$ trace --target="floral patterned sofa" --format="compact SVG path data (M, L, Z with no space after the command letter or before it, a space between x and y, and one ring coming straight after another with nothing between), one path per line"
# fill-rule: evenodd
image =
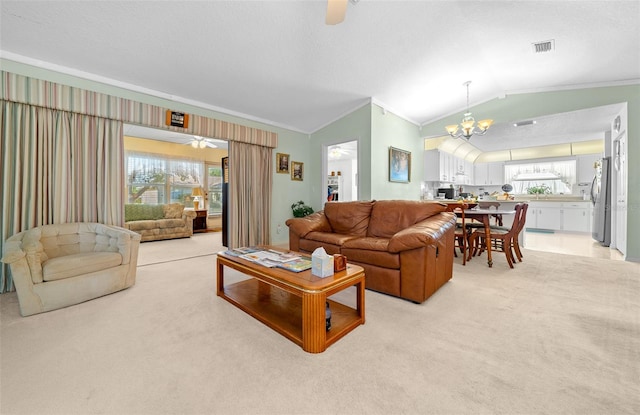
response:
M142 242L189 237L193 236L193 220L196 216L196 212L192 210L185 210L183 205L178 203L153 205L147 204L125 204L125 228L140 234Z

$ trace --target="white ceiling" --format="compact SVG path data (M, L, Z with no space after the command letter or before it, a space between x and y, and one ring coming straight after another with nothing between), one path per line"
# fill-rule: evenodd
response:
M125 124L123 131L124 135L134 137L151 139L181 144L190 145L195 136L190 135L167 130L163 130L145 127L137 125ZM218 139L208 138L208 141L215 145L219 149L228 150L228 145L227 141Z
M325 25L326 1L1 1L0 57L28 63L193 104L309 134L371 101L419 125L464 111L467 93L461 83L472 79L470 90L471 106L511 93L600 85L635 83L640 79L640 1L438 1L364 0L349 3L345 22L334 26ZM585 129L601 132L601 115L590 114L577 121ZM555 51L534 55L531 43L555 39ZM503 139L495 138L493 146L505 145ZM495 136L501 127L494 125Z

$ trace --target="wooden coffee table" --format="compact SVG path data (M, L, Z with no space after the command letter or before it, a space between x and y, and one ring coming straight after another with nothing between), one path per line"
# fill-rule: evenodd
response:
M319 353L357 327L365 322L365 275L362 267L348 264L347 269L325 278L315 277L309 269L298 273L278 268L269 268L238 257L227 254L223 251L217 254L217 295L223 298L300 346L307 352ZM332 295L352 286L356 286L356 309L352 308L327 298ZM253 278L224 286L224 267L230 267ZM332 314L331 329L326 332L325 319L325 301L329 301ZM265 249L278 249L270 247L261 247Z

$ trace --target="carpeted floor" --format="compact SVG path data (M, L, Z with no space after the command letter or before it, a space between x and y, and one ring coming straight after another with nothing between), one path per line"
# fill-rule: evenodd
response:
M136 286L127 290L69 308L24 318L19 316L16 293L0 294L0 413L5 414L516 414L640 414L640 264L529 251L525 251L525 261L511 271L500 256L490 270L483 259L475 259L463 267L456 258L454 278L421 306L367 290L365 323L321 354L310 354L215 295L215 252L220 250L219 234L199 234L190 239L142 243ZM341 301L352 301L353 291L340 294Z

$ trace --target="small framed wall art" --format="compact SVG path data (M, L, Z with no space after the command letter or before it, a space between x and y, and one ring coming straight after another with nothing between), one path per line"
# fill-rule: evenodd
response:
M303 163L301 162L292 161L291 164L291 180L303 181Z
M411 163L411 152L392 147L389 147L389 181L393 182L408 183L410 182Z
M276 165L277 173L283 173L288 174L289 172L289 165L290 155L288 154L280 153L276 153Z

